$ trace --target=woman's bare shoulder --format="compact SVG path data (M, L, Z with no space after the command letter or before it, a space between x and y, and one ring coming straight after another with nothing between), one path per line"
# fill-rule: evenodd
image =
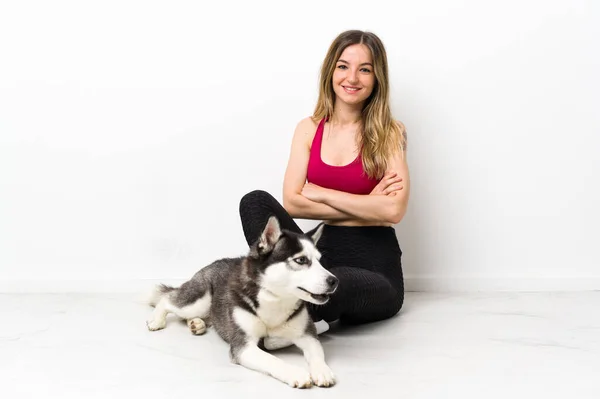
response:
M404 146L405 150L406 148L408 143L406 142L408 141L407 132L405 125L399 120L395 119L395 121L399 128L400 133Z
M318 122L314 120L313 116L307 116L299 121L296 126L294 135L299 139L302 138L303 141L310 147L318 126Z
M406 136L406 127L403 123L403 122L397 119L395 119L395 121L399 128L401 133L405 138Z
M297 127L303 130L312 131L310 130L315 130L318 126L318 121L317 121L312 117L314 116L306 116L306 117L302 119L297 123Z

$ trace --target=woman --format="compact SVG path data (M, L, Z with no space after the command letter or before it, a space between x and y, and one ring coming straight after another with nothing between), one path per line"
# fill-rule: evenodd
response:
M339 279L338 289L327 304L321 306L309 305L311 316L317 323L319 333L328 330L328 323L337 319L341 323L361 324L387 319L397 314L403 305L404 291L400 249L392 226L400 222L406 211L409 195L409 175L406 160L406 134L403 124L393 120L389 105L389 78L386 52L380 39L374 33L352 30L341 33L331 44L322 66L318 101L313 115L300 121L295 129L283 187L283 206L268 193L259 190L248 193L241 200L240 213L245 236L249 244L255 242L270 215L277 215L282 228L301 232L293 218L322 220L325 228L317 246L322 255L321 263Z

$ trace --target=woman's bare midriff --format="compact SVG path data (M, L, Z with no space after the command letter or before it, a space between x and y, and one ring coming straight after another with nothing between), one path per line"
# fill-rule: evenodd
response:
M356 219L350 219L348 220L324 220L324 224L335 226L350 226L354 227L359 226L382 226L389 227L393 226L392 224L383 222L379 223L375 222Z

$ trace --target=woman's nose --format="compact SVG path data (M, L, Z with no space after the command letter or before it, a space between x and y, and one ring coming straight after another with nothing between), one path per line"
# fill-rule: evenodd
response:
M358 82L358 75L356 71L350 70L349 71L347 76L347 80L351 83L355 83Z

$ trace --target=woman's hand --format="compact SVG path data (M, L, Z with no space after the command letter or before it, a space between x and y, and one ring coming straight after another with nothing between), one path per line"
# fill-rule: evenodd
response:
M315 202L323 203L327 189L319 186L312 183L306 183L303 187L301 194L308 199Z
M398 176L396 172L388 172L381 180L375 188L371 191L370 195L388 195L390 194L395 195L396 192L403 189L402 178Z

